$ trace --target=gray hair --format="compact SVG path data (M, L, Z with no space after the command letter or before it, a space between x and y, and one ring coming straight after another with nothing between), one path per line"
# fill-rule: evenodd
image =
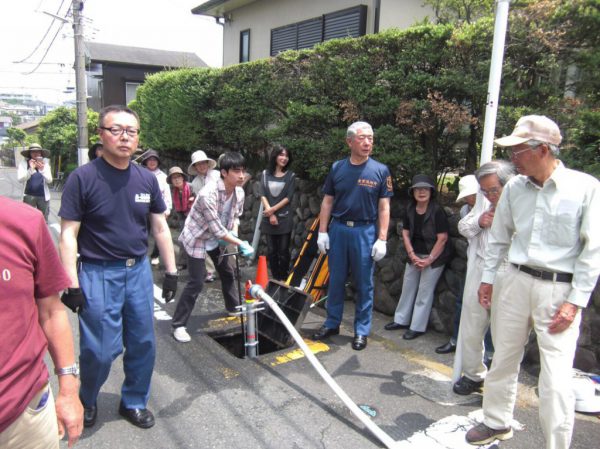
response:
M492 160L492 161L482 164L479 169L474 172L475 176L478 182L483 178L490 175L497 175L500 183L503 186L517 173L513 164L507 161L503 160Z
M372 126L368 123L363 121L358 121L353 123L347 128L347 132L346 136L347 138L351 138L355 136L356 135L358 130L365 129L369 130L369 131L373 132Z
M560 152L559 146L554 144L533 139L528 140L526 143L532 150L543 144L547 145L551 152L554 157L558 157Z

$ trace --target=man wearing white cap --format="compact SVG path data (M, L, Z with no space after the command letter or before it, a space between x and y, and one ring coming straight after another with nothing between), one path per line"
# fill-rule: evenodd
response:
M536 332L541 361L539 380L539 415L547 449L568 449L571 440L574 418L574 397L571 387L572 367L579 331L581 308L586 307L600 273L600 232L592 225L592 218L600 216L600 183L589 175L566 168L557 158L562 138L558 126L546 116L531 115L520 118L511 135L496 140L497 145L508 148L511 159L520 175L508 182L497 205L489 239L478 296L481 306L491 309L492 332L495 348L494 362L486 378L483 405L484 421L467 432L466 439L470 444L479 445L510 438L514 435L510 426L516 398L519 367L531 328ZM506 275L512 282L503 282L491 301L496 272L507 255L509 264Z
M456 203L464 202L463 206L460 208L459 215L461 219L465 217L471 211L475 204L477 195L479 191L479 186L474 175L467 175L460 178L459 183L459 193L456 199ZM453 325L453 333L449 341L443 345L435 348L435 352L439 354L448 354L456 351L457 341L459 329L460 318L462 307L462 299L464 287L464 282L461 282L460 292L455 301L455 309Z

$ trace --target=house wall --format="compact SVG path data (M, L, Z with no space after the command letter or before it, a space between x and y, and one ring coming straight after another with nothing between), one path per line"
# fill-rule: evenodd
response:
M235 10L231 12L231 20L224 24L223 41L223 66L239 63L240 45L240 31L250 29L250 61L270 57L270 47L271 29L317 17L321 15L360 5L367 5L367 34L374 33L375 10L376 0L265 0L261 0ZM381 0L380 30L393 27L406 28L432 12L429 8L422 7L422 0Z
M102 107L114 104L125 104L125 83L128 82L142 83L146 76L163 70L162 67L147 66L131 67L119 64L103 64L103 69L102 84L96 79L92 81L88 78L88 94L91 98L88 99L88 106L98 112ZM100 92L99 85L102 85L102 92ZM97 95L101 95L100 99Z

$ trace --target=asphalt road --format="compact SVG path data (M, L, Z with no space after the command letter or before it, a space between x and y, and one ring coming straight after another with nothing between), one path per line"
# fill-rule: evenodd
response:
M141 430L124 421L117 413L120 387L123 380L121 356L114 363L112 371L98 398L99 416L95 427L86 430L76 447L93 449L200 448L373 448L384 447L344 405L324 382L296 346L262 355L255 359L238 358L212 337L239 332L239 319L226 317L218 282L208 284L199 298L188 328L193 341L185 344L176 342L171 335L169 320L175 306L155 299L157 357L149 406L157 418L155 428ZM353 309L351 302L346 304L345 316L340 335L320 344L312 344L312 349L326 369L346 392L401 449L459 449L472 447L463 441L472 419L480 414L481 396L461 397L452 393L450 379L453 356L435 354L434 348L445 342L446 337L432 331L410 343L401 339L402 333L382 330L390 318L375 312L372 337L366 350L359 352L351 350ZM498 447L515 449L544 447L544 440L539 426L535 377L522 369L515 420L519 429L512 440L501 443ZM598 418L578 414L571 448L597 447L600 429ZM0 169L0 194L18 199L22 188L16 181L15 169ZM317 308L308 314L300 332L306 337L324 321L324 310ZM53 192L50 220L51 230L57 236L60 195ZM154 269L156 298L160 298L160 282L162 271ZM254 267L242 269L242 280L254 279ZM77 319L71 315L74 332L77 338ZM182 290L186 277L184 273L179 284ZM268 349L264 341L261 348Z

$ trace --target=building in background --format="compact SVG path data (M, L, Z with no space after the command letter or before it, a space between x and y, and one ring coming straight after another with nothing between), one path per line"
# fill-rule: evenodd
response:
M193 53L159 50L90 42L86 42L86 70L88 102L88 107L98 111L104 107L113 104L129 104L135 97L137 88L142 84L146 76L158 72L175 68L207 67L203 60Z
M296 0L207 0L192 10L193 14L212 16L223 25L223 66L260 59L275 55L284 50L310 48L319 43L333 38L357 37L391 28L406 28L428 16L433 16L433 11L428 7L423 6L422 0Z

